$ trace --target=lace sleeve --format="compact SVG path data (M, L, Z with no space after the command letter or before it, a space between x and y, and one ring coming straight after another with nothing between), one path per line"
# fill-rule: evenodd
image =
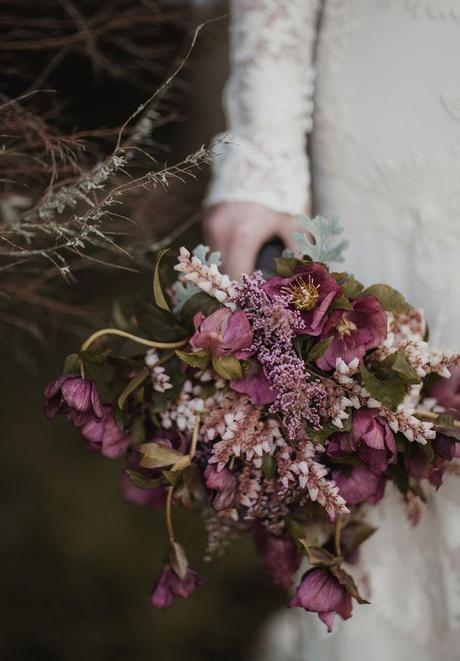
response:
M244 201L257 202L274 210L296 214L305 210L310 180L306 149L306 134L311 130L313 79L312 54L319 0L232 0L231 37L231 74L224 91L224 103L229 131L216 137L214 174L206 201L208 205L223 201Z

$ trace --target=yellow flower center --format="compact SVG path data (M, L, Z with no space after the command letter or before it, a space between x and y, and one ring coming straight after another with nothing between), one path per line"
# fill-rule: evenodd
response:
M344 316L340 320L336 326L336 329L342 339L345 335L350 335L352 331L356 330L357 328L356 324Z
M318 303L319 297L319 285L315 285L311 276L309 276L307 281L306 281L299 277L288 287L284 288L285 292L289 294L291 298L291 302L298 310L307 311L314 309Z

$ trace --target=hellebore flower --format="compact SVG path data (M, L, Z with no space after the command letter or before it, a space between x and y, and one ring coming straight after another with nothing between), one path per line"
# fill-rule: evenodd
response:
M261 557L263 567L272 578L274 584L282 587L287 590L292 586L294 573L297 571L301 563L302 556L297 550L292 540L271 534L262 523L256 522L253 528L255 544L258 552Z
M304 327L301 332L314 336L320 335L327 320L327 312L331 303L341 292L341 287L330 275L328 269L320 263L314 262L297 267L293 276L285 278L278 276L271 277L264 286L265 291L271 296L288 295L290 308L300 311Z
M332 479L337 486L340 494L345 500L348 505L354 505L366 501L378 502L382 494L382 477L363 464L359 464L346 469L334 469L331 475Z
M197 312L192 319L196 331L190 340L190 344L194 350L207 350L214 356L220 357L230 355L240 359L246 359L250 354L249 349L253 340L253 334L246 314L242 311L232 312L227 306L218 309L206 318L202 312Z
M387 334L387 315L378 300L372 295L350 299L353 310L334 310L330 315L321 333L323 338L334 337L333 341L324 354L316 362L317 366L323 370L335 369L337 358L341 358L348 364L355 358L361 359L367 351L380 345L384 340Z
M162 486L150 488L140 488L134 485L126 474L123 474L121 478L121 490L123 498L128 502L143 506L149 507L153 509L163 509L166 502L166 489Z
M169 608L172 604L175 596L186 599L200 586L204 583L203 578L198 574L192 570L188 569L184 581L180 578L169 565L164 567L152 589L151 596L151 605L157 608Z
M234 501L237 485L237 480L231 471L225 468L218 472L214 465L208 464L205 470L204 475L207 489L217 492L213 500L213 505L216 510L221 510L226 509L232 506Z
M118 427L113 417L110 406L102 406L103 417L99 419L92 417L88 417L86 421L80 426L80 431L84 439L87 441L89 448L109 458L116 458L122 455L128 448L130 441L130 436Z
M92 381L86 380L74 374L59 377L49 383L45 388L43 393L45 400L44 410L47 418L53 418L60 414L64 414L75 426L80 426L89 418L101 419L104 415L104 410L97 391L96 384Z
M361 408L353 414L351 431L338 433L331 436L327 444L326 455L332 459L346 464L349 459L359 460L363 463L334 468L332 477L338 486L341 496L351 505L366 501L374 505L382 497L387 478L383 474L391 463L395 463L397 458L397 451L394 435L385 420L380 418L376 409L369 409Z
M352 605L351 596L332 573L327 568L312 568L304 574L295 594L288 603L288 607L301 607L310 612L316 612L327 627L328 632L332 631L334 619L337 614L344 619L348 619L352 614Z
M437 489L441 486L447 461L451 461L456 455L456 450L458 445L456 440L438 432L431 446L434 451L434 456L430 456L425 447L415 443L411 444L404 456L404 460L407 471L414 477L420 479L427 479Z
M241 394L246 394L250 398L251 402L257 406L263 406L272 403L276 397L276 393L273 389L261 366L257 367L255 364L251 364L247 367L245 364L244 375L242 379L232 379L230 383L232 389Z

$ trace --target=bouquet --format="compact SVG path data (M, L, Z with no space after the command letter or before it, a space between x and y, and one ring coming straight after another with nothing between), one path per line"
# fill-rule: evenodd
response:
M347 568L356 558L360 546L375 530L366 520L366 513L382 499L388 482L394 482L410 512L424 500L425 483L440 487L445 470L453 466L460 437L457 401L449 397L452 369L460 366L460 355L430 348L423 313L410 306L399 292L384 284L365 287L351 274L332 270L329 264L339 260L347 242L340 239L338 222L304 217L296 241L298 253L285 252L276 262L276 273L268 277L258 271L235 282L219 271L219 255L200 245L191 253L182 247L175 267L178 277L165 291L160 281L160 254L154 273L152 302L138 300L119 328L101 329L88 338L79 351L65 360L64 374L50 383L44 390L46 416L64 415L79 431L90 449L110 458L127 457L122 489L129 500L164 510L169 557L152 589L151 604L164 609L177 597L188 598L204 579L189 567L184 547L177 541L173 523L173 509L178 506L200 511L208 537L206 559L222 553L236 533L251 532L263 565L276 584L290 591L303 557L310 564L287 604L317 613L330 632L335 616L351 617L353 600L367 604ZM117 336L117 352L107 346L108 336Z

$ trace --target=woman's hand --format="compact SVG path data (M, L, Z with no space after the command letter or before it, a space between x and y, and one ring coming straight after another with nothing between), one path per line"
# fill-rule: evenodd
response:
M208 209L203 222L205 238L211 249L222 251L222 271L236 279L240 277L242 273L250 273L254 271L257 257L260 250L265 243L278 237L288 249L295 250L292 233L298 229L298 221L296 217L286 213L276 212L256 203L244 202L224 202L213 206Z

